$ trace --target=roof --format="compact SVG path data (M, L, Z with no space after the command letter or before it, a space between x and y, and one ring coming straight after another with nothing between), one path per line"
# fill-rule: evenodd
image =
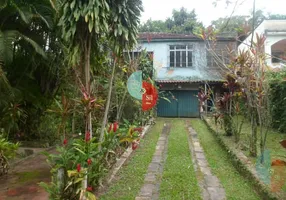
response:
M161 68L157 70L156 79L155 77L156 82L163 83L183 83L202 82L220 82L224 81L222 76L218 70L209 68L200 70L195 68Z
M155 32L143 32L138 34L138 39L144 42L145 41L149 42L152 41L170 41L170 40L174 41L181 40L194 40L199 41L197 40L202 40L201 38L195 35L191 34L181 34L173 33ZM218 35L217 38L219 40L235 40L237 36L232 33L223 33L222 35Z
M263 23L265 31L266 32L286 32L286 20L264 20Z

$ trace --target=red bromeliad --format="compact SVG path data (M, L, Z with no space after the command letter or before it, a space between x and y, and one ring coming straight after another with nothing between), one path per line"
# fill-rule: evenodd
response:
M65 139L63 141L63 145L67 145L68 141L69 140Z
M138 143L136 142L132 142L132 150L136 150L138 147Z
M77 164L77 170L79 173L81 169L81 165L79 164Z
M92 160L90 158L87 160L87 164L90 165L92 164Z
M85 135L85 141L88 142L90 141L90 132L88 130Z
M119 127L118 122L113 122L115 123L111 123L108 130L109 134L112 130L114 133L118 130Z
M86 189L87 191L92 192L93 190L92 186L88 186Z

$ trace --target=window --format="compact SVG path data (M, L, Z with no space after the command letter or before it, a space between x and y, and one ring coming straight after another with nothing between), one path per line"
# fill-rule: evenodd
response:
M281 63L286 62L282 60L285 60L284 53L281 51L273 51L272 54L272 63Z
M191 67L193 66L192 59L192 54L193 46L191 45L170 45L170 50L169 48L170 54L170 67Z

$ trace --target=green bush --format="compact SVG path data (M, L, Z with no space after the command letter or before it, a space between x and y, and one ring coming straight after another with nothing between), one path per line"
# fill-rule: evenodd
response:
M273 128L277 129L281 132L286 132L286 81L282 79L273 79L270 84L271 92L271 96L270 98L273 123L272 122Z
M14 157L15 157L17 149L18 149L19 145L18 143L15 144L8 141L0 136L0 176L8 173L9 165L9 164L8 160Z

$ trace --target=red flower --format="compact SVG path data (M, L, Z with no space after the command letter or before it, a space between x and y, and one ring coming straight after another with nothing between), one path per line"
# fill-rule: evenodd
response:
M92 164L92 160L90 158L87 160L87 164L90 165Z
M88 130L85 135L85 140L86 142L90 141L90 132Z
M113 132L116 132L118 128L118 122L114 122L113 125Z
M132 142L132 150L136 150L138 147L138 143L136 142Z
M136 127L138 128L134 128L133 131L136 132L136 131L141 133L143 131L143 127Z
M111 123L108 130L108 133L112 132L110 131L116 132L118 128L119 127L118 122L113 122L115 123Z
M86 189L87 191L92 192L93 188L90 186L89 185Z
M67 145L68 141L69 140L65 139L64 138L63 145Z
M79 164L77 164L77 170L79 173L81 169L81 165Z

